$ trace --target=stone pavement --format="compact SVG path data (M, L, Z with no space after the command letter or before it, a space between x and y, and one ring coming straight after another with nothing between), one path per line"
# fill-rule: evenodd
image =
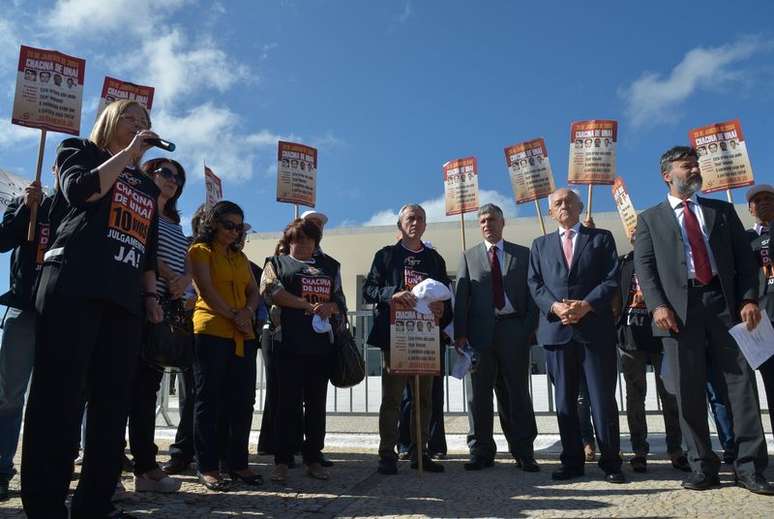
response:
M337 464L331 469L332 479L326 483L304 477L302 469L291 470L288 486L280 487L269 481L272 460L268 457L251 456L251 463L267 480L258 491L239 485L230 493L212 494L197 483L192 474L181 476L183 486L180 493L171 495L134 494L131 474L123 474L122 479L129 492L117 500L118 505L141 518L182 518L189 519L229 517L466 517L684 517L753 518L774 516L774 497L757 496L733 486L731 473L726 465L721 475L723 488L705 492L688 492L679 487L684 474L673 470L667 461L656 456L650 460L648 475L635 474L625 466L625 471L631 482L626 485L611 485L601 481L602 472L595 466L588 465L586 477L571 483L558 484L550 480L550 472L558 466L558 458L552 449L537 454L543 470L535 475L519 471L508 457L501 455L495 467L481 472L467 472L463 470L464 453L452 454L445 462L446 474L418 474L401 461L399 476L381 476L375 472L376 458L374 451L360 452L357 446L325 450ZM24 516L18 496L19 478L12 480L13 499L0 504L0 518ZM159 441L160 460L165 460L168 441Z

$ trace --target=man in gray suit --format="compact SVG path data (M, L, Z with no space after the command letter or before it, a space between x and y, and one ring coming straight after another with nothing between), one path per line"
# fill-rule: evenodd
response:
M534 472L540 470L534 458L533 444L537 430L528 384L530 351L529 340L536 327L537 310L529 295L527 276L529 261L529 249L503 240L502 233L505 222L501 209L492 203L480 207L478 215L484 241L464 252L458 271L454 315L455 346L459 351L468 343L479 353L479 363L471 375L472 389L472 429L469 444L472 459L464 465L466 470L478 470L493 466L496 448L493 436L493 388L499 372L502 376L508 395L507 402L510 423L509 444L517 464L525 471Z
M719 485L718 470L720 462L710 443L705 392L708 359L725 381L736 440L737 456L734 467L737 485L756 493L774 495L774 489L762 475L767 465L767 451L759 412L754 374L727 329L743 320L750 330L762 319L757 300L756 265L742 225L733 205L723 201L695 197L703 185L696 150L679 145L663 153L660 164L661 176L670 189L666 201L639 214L634 250L636 270L647 308L653 315L653 335L661 338L664 350L662 373L668 390L676 395L682 433L688 447L689 461L694 473L683 482L684 489L705 490Z

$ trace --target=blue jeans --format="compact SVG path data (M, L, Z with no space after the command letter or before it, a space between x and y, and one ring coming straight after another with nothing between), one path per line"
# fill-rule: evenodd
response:
M19 438L25 397L33 365L35 346L35 313L31 310L22 311L14 308L9 308L3 323L3 333L0 345L0 480L10 480L16 472L13 463Z

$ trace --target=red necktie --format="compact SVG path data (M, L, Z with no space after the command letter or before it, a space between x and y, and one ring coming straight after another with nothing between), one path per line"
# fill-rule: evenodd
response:
M565 231L563 247L563 251L567 266L568 270L571 268L573 255L573 245L572 240L574 233L573 229L569 229Z
M496 309L501 310L505 305L505 298L503 288L503 284L501 268L497 252L499 248L495 245L489 248L492 279L493 302Z
M684 225L692 253L696 280L703 284L709 284L713 277L708 251L701 232L698 220L691 208L692 202L687 200L684 201L683 220Z

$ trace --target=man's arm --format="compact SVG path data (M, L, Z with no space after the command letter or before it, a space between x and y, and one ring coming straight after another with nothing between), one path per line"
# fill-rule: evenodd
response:
M611 305L612 298L619 289L618 279L619 273L619 264L618 255L612 234L607 231L599 235L602 247L606 250L606 260L605 264L598 267L605 272L603 280L584 297L584 301L590 304L593 311L598 312L607 308Z
M748 237L737 213L732 205L728 210L729 216L728 220L736 273L737 302L748 301L758 301L758 266Z
M652 313L656 308L670 306L659 277L652 235L649 225L646 219L639 215L637 223L634 247L634 263L638 278L648 310Z
M376 254L373 260L371 268L363 286L362 293L364 299L367 303L376 304L389 304L392 297L398 290L397 286L385 284L388 282L385 274L384 255L383 250L379 250Z
M2 222L0 222L0 252L7 252L12 250L26 240L26 236L30 213L28 208L20 196L11 200L6 209L3 215Z
M550 316L552 311L552 306L559 301L557 297L553 295L549 289L545 286L540 263L540 255L537 246L537 239L532 244L530 255L528 275L528 286L534 302L537 306L545 315Z
M454 323L454 340L467 338L467 315L469 303L470 291L470 282L466 256L464 252L461 256L458 268L455 292Z

